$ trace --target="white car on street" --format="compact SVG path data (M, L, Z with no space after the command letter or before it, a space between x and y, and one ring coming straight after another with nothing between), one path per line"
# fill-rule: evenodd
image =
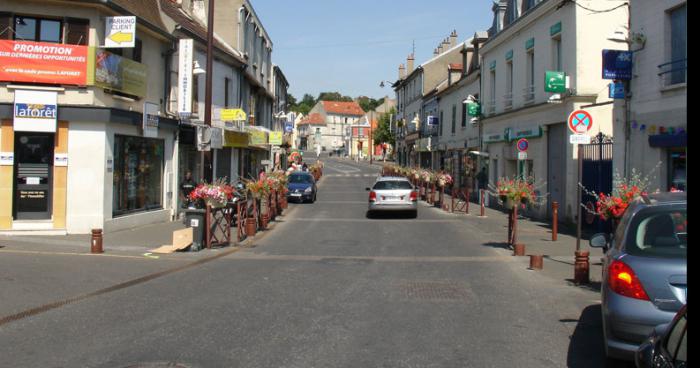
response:
M368 214L383 211L403 211L410 212L414 218L417 216L418 204L418 193L408 179L403 177L383 176L378 178L371 188L366 188L369 194Z

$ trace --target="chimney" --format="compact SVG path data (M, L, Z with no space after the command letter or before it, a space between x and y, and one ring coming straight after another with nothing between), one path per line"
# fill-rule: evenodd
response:
M436 49L438 48L434 49L433 56L435 56L439 55L438 49Z
M437 48L438 55L442 54L443 50L443 45L444 44L440 43Z
M449 38L445 38L442 43L443 51L444 52L450 49L450 43Z
M406 76L406 69L404 65L405 64L400 64L399 69L399 79L404 79Z
M452 30L454 31L450 34L449 40L450 38L450 47L452 47L456 46L457 42L457 40L458 36L456 30Z
M414 55L413 53L409 55L407 59L407 71L406 69L407 75L412 73L414 69Z

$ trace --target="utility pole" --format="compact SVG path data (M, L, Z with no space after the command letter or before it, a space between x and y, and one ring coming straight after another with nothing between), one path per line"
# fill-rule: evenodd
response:
M207 129L211 129L212 124L211 120L212 98L213 65L213 50L214 18L214 4L215 0L209 0L207 28L207 50L206 72L205 95L205 114L204 121ZM201 164L200 171L202 181L204 178L204 166L205 152L202 150L201 157Z

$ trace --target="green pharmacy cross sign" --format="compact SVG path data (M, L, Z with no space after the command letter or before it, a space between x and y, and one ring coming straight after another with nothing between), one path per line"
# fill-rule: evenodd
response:
M467 105L468 115L473 116L479 116L481 111L480 110L480 104L478 103L474 102L472 103L468 103Z
M545 71L545 92L562 93L566 93L566 75L564 72L554 71Z

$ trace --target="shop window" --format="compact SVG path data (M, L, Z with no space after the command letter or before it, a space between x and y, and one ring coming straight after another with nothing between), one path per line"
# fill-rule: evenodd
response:
M60 20L39 18L22 16L15 16L14 21L14 39L18 40L29 41L46 42L61 43L62 39L61 31L62 27L62 23Z
M115 164L113 182L113 217L139 211L144 211L162 208L162 182L164 162L164 140L127 136L115 135L114 142L114 152Z
M64 39L66 44L81 45L88 45L89 29L89 20L85 19L66 18L64 22L64 30L65 34Z

